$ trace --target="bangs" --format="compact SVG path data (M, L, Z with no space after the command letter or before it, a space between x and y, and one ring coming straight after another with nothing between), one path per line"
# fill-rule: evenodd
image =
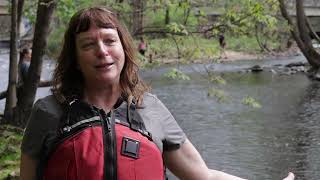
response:
M90 11L82 12L79 16L78 20L75 24L75 34L88 31L92 22L94 24L98 27L101 28L108 28L117 29L117 27L115 24L115 20L113 13L104 9L96 9Z

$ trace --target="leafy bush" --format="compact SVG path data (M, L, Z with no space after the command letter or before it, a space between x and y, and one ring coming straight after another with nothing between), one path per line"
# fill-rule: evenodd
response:
M16 127L10 126L4 125L6 126L0 126L0 179L5 179L9 176L13 176L11 175L17 176L19 175L20 153L20 146L22 138L23 133L23 129L18 128Z
M246 105L250 106L254 108L261 108L262 107L260 103L258 101L251 97L248 96L246 97L242 100L242 102L245 106Z
M225 80L220 76L211 75L209 78L210 82L214 82L213 83L225 85L226 84L226 80Z
M164 76L170 79L179 80L190 80L190 77L186 75L186 74L179 70L175 68L172 68L171 70L166 73L165 74Z
M228 98L225 94L224 91L218 89L212 88L211 87L208 91L208 94L206 94L210 97L216 97L219 103L220 102L225 102L229 99Z

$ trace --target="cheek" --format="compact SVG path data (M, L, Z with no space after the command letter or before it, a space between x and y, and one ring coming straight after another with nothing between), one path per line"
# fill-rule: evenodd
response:
M93 55L92 52L88 51L84 51L77 53L77 56L76 56L78 64L85 64L90 63L90 60L93 59Z
M119 47L112 49L112 54L114 54L114 55L118 61L124 61L125 57L124 49L120 46L121 47Z
M126 58L124 54L123 54L120 61L121 71L123 70L126 62Z
M121 48L117 48L119 49L115 49L112 53L113 53L113 56L120 68L121 66L121 69L124 65L125 61L125 58L126 60L124 50Z
M89 58L85 55L87 54L82 53L78 53L80 54L77 54L76 67L76 68L82 72L84 72L88 66L90 62L87 61L91 58Z

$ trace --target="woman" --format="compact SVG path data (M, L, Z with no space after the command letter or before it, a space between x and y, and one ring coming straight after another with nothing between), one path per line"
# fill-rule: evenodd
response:
M21 170L21 179L33 179L37 177L41 179L124 179L164 179L164 168L163 163L177 176L182 179L242 179L219 171L208 169L198 152L187 138L165 106L153 95L148 92L148 88L138 76L138 68L135 61L135 51L129 34L118 21L112 12L104 8L98 7L92 7L78 11L71 19L65 35L64 43L54 75L53 95L37 101L34 106L22 143Z

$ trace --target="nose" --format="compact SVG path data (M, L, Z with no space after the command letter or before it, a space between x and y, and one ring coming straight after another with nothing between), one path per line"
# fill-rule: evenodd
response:
M98 57L103 57L107 55L108 55L108 49L102 41L99 41L97 44L96 53Z

